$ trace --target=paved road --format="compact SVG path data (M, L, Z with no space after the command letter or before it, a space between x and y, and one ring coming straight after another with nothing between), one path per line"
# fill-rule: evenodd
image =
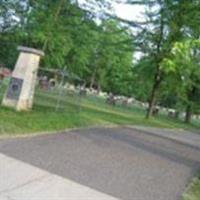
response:
M139 131L145 132L149 134L157 135L164 138L170 139L179 143L186 144L189 146L191 146L200 150L200 132L191 132L189 133L188 131L181 129L165 129L148 127L136 126L130 126L130 128L133 128Z
M67 132L65 133L28 138L6 139L0 140L0 153L7 158L16 160L25 163L31 167L35 167L43 172L49 173L82 186L89 188L93 191L108 195L107 197L125 200L179 200L180 196L191 177L200 167L200 150L189 145L180 143L176 141L155 135L141 132L131 128L94 128ZM18 168L16 168L16 173L18 172Z

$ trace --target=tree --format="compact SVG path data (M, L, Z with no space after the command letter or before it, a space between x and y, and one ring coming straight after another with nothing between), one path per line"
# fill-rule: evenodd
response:
M142 5L146 10L144 14L144 21L134 21L120 20L127 24L135 29L137 34L135 36L136 49L144 54L143 55L142 60L148 60L149 64L145 70L149 68L147 76L152 77L152 86L150 90L148 101L149 103L149 107L146 116L148 119L152 114L156 100L159 94L160 87L167 75L162 68L162 64L163 60L169 56L175 42L180 41L185 37L187 31L191 29L194 25L199 23L198 16L198 8L199 2L195 0L190 1L184 0L180 1L176 0L144 0L140 1L134 0L129 0L125 2L132 5ZM192 13L195 13L194 18L190 19Z
M185 122L188 123L191 121L191 117L194 112L194 110L198 111L200 106L199 100L200 96L200 45L200 41L198 38L197 40L193 39L189 39L187 40L182 42L176 43L175 44L173 49L172 50L170 58L164 60L163 65L164 69L166 66L168 74L170 72L171 72L175 78L176 82L174 86L178 96L180 100L186 108Z
M9 0L9 1L2 0L0 3L0 44L2 48L1 47L0 58L0 64L6 66L10 68L13 68L17 55L17 53L16 48L18 44L20 39L20 35L22 31L18 30L21 29L24 22L23 18L24 19L28 9L27 10L26 1L24 0L25 1L20 0L14 1Z
M73 30L73 36L75 44L70 51L67 57L66 61L69 67L72 72L79 75L85 81L85 85L91 88L95 88L99 90L102 88L103 90L119 94L124 93L128 94L128 92L124 90L123 84L130 85L127 80L130 80L130 76L132 65L132 58L133 46L129 43L124 43L124 39L130 38L130 36L127 31L126 31L120 27L119 23L113 20L104 20L101 25L97 26L94 22L88 21L83 27L78 27L79 31L75 27ZM80 30L82 33L80 37Z
M130 40L130 34L122 28L118 22L114 20L106 20L101 24L102 32L100 38L99 43L96 54L95 69L94 71L96 75L95 79L97 84L102 86L104 90L118 94L125 94L130 96L130 78L132 74L132 68L133 64L132 62L133 56L133 52L134 48L132 44L125 42Z

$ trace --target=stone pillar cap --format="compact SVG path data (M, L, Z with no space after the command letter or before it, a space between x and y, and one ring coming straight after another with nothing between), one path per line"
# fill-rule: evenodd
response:
M40 56L44 56L45 55L43 51L32 48L22 46L18 46L17 50L19 50L19 51L28 53L35 54Z

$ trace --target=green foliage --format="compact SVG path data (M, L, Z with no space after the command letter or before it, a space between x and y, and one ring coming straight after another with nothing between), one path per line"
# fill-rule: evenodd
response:
M200 87L200 77L199 79L200 71L200 61L199 57L200 47L200 40L198 39L189 39L182 42L176 43L175 43L174 47L172 50L170 58L166 59L165 60L163 64L163 69L167 69L167 73L172 74L168 81L173 81L175 78L174 82L176 82L174 86L173 85L173 90L176 91L176 95L179 99L179 103L181 103L186 106L190 106L191 108L190 112L194 112L194 110L196 114L199 113L199 109Z
M135 47L144 54L137 65L139 69L138 71L137 67L138 75L135 81L139 85L138 81L143 82L142 87L140 85L140 92L135 93L137 97L147 99L149 100L148 118L152 113L152 108L156 102L165 103L169 101L169 105L175 107L179 100L177 92L183 96L180 98L193 99L191 96L198 96L195 88L195 95L191 91L184 90L184 87L177 89L178 82L188 85L189 81L194 83L194 77L190 75L191 69L190 71L191 66L195 67L195 58L191 59L191 52L188 52L186 48L184 53L184 49L180 46L175 47L174 44L178 45L182 45L183 41L199 39L200 28L199 12L200 2L195 0L189 1L185 0L181 1L176 0L172 1L166 0L140 0L142 1L127 0L127 3L133 5L142 5L146 10L144 14L145 16L143 20L139 21L133 21L121 20L130 25L138 31L134 41L139 45ZM177 48L183 53L179 55L182 64L184 74L184 78L187 79L185 83L181 78L180 70L177 70L177 66L181 65L174 62L175 56L172 56L172 48L176 53L176 61L178 58L178 53ZM151 87L145 86L148 79L148 84ZM143 96L139 94L147 94ZM174 94L175 98L171 98ZM194 73L199 74L199 71ZM168 99L175 99L172 101Z
M119 23L113 20L105 20L98 26L93 19L94 16L88 11L86 11L79 7L76 1L64 0L52 0L48 1L44 0L33 1L29 0L16 0L15 3L12 1L5 1L1 4L2 10L1 14L3 19L0 41L5 48L1 53L0 61L5 65L13 67L18 54L16 50L17 44L44 50L46 55L42 60L41 66L49 68L63 68L66 66L69 71L77 75L89 86L102 88L107 91L112 91L115 93L130 95L131 91L130 85L132 61L133 47L131 41L129 44L130 38L129 33L120 27ZM11 11L13 13L11 18L6 17ZM100 6L102 2L98 1L96 5ZM13 18L15 18L15 22L12 22ZM128 88L125 92L123 88Z
M96 59L97 80L102 86L104 90L118 94L124 94L128 96L131 95L131 91L130 84L132 77L132 68L133 50L134 48L131 43L131 38L126 31L119 27L118 23L114 20L110 20L104 22L101 26L104 31L100 38L99 47Z
M9 0L9 1L2 0L1 2L0 0L0 44L1 48L0 55L0 65L6 66L10 68L13 68L13 66L17 57L17 53L16 48L19 41L19 37L20 35L18 31L19 26L21 26L23 22L23 20L19 21L19 19L22 19L25 14L24 14L27 10L25 6L19 2L22 2L20 1L13 1Z
M150 92L152 88L153 78L153 77L149 75L153 73L152 69L154 66L153 60L148 57L144 57L136 64L135 65L133 69L133 82L134 86L133 91L135 98L142 101L143 102L147 102L150 95Z

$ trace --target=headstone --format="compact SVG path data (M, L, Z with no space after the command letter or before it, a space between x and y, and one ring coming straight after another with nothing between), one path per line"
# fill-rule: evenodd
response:
M7 90L3 100L2 105L9 107L15 108L18 111L26 111L31 109L33 104L33 99L35 87L37 79L37 73L41 56L44 56L44 53L42 51L31 48L23 47L19 46L18 49L20 52L20 54L16 64Z

